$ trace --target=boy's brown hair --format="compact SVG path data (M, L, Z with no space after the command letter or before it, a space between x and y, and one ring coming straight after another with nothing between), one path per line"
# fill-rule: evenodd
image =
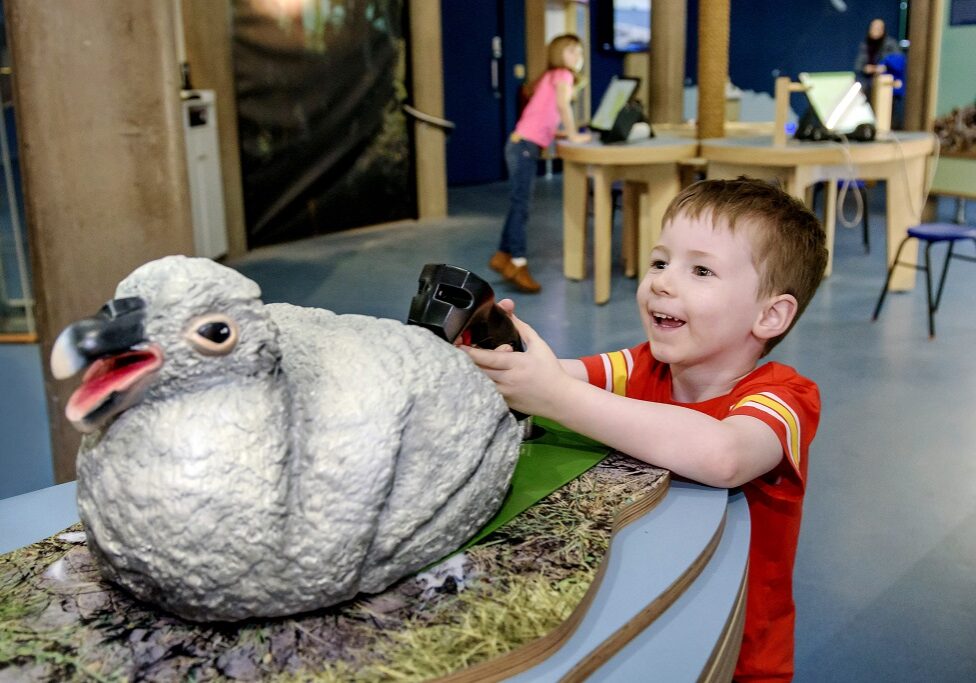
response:
M818 218L797 199L769 183L755 179L741 177L735 180L704 180L691 185L676 196L665 212L662 223L666 225L680 214L694 219L709 213L714 226L722 218L733 233L739 225L747 224L753 249L753 260L760 278L758 297L790 293L798 302L797 314L786 332L767 341L763 354L767 354L792 328L813 297L824 275L827 262L827 253L825 232Z

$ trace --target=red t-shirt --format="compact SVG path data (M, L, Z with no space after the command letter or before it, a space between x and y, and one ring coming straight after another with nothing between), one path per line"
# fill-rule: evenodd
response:
M783 458L773 470L741 487L749 505L752 530L750 544L746 613L743 641L735 673L735 680L790 680L793 674L794 624L795 612L792 594L792 577L802 511L802 503L807 473L808 450L819 421L820 403L817 385L798 374L793 368L773 362L762 365L738 382L729 394L694 404L678 403L671 398L671 375L669 365L655 360L647 342L630 349L583 358L590 383L626 397L687 407L719 419L734 415L748 415L761 420L775 432L783 447Z

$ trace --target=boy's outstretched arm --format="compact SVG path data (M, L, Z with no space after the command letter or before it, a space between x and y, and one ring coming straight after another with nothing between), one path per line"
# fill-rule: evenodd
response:
M639 459L708 485L728 488L743 484L772 470L782 459L782 447L775 433L760 420L746 416L732 416L721 421L691 409L623 397L589 384L581 361L560 361L533 329L513 316L526 348L524 353L465 348L473 361L492 379L511 407L526 413L550 418L578 432Z

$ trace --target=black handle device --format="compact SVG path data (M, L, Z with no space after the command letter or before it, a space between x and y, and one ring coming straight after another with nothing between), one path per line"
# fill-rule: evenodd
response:
M460 339L463 344L492 350L504 344L510 344L514 351L524 351L524 346L510 316L496 304L493 289L485 280L462 268L446 264L426 264L421 272L417 294L412 298L407 324L418 325L426 328L450 344ZM516 411L512 411L518 420L527 416Z
M463 344L492 350L504 344L510 344L515 351L523 351L524 347L509 315L495 304L495 296L492 288L485 280L462 268L445 264L426 264L421 272L417 294L413 297L407 323L425 327L449 343L460 339Z

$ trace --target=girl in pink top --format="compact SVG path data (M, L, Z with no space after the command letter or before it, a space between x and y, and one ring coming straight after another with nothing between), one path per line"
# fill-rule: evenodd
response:
M573 89L583 57L583 46L578 36L571 34L556 36L548 45L548 69L531 86L531 95L505 148L505 157L510 180L510 206L504 225L498 250L488 264L522 292L536 293L542 288L529 273L526 256L526 228L536 172L536 164L542 149L554 142L560 122L569 140L582 143L590 139L589 133L578 133L571 106Z

